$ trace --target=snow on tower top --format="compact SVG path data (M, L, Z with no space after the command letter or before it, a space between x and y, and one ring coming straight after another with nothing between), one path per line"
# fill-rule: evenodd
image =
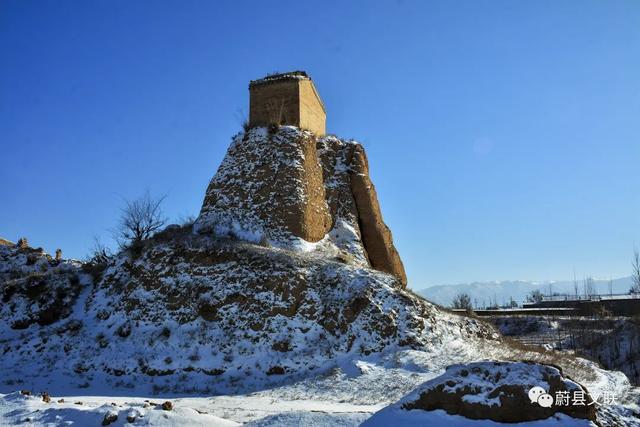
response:
M284 80L311 80L307 73L304 71L298 71L300 70L283 73L278 73L270 74L260 79L250 81L250 87L254 85L258 85L271 83Z

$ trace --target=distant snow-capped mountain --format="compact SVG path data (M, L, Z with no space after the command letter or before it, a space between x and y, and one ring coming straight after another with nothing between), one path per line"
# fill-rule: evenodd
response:
M493 282L477 282L449 285L438 285L416 291L421 295L431 301L444 306L449 306L456 295L462 293L466 293L470 295L474 305L485 306L492 302L496 302L501 305L508 302L512 298L519 303L523 302L531 291L538 289L545 294L554 293L574 294L574 281L553 281L545 282L523 281L495 281ZM631 277L625 277L612 280L612 293L627 293L631 285ZM609 293L609 279L594 279L594 285L596 293L605 294ZM579 293L583 293L584 281L578 280Z

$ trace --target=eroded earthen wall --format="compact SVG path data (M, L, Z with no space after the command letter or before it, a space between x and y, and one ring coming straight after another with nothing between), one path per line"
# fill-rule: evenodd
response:
M326 132L326 113L312 82L309 80L302 80L299 82L300 116L300 127L311 131L319 136L323 136Z
M330 233L330 237L340 250L352 255L355 261L396 276L403 287L408 283L402 262L394 245L391 232L384 222L375 189L370 179L366 155L361 144L332 137L318 138L311 133L288 127L281 127L276 133L268 132L263 129L254 129L235 138L219 169L209 185L200 214L194 226L200 232L214 231L220 234L232 235L245 240L266 241L285 246L293 242L292 237L300 238L308 242L319 242Z
M323 136L326 131L326 116L324 108L311 80L287 80L258 84L250 86L250 114L249 123L250 127L265 126L274 123L282 125L290 125L311 131L318 136Z
M398 277L404 287L406 287L407 279L403 264L394 244L391 232L383 220L381 211L375 188L369 176L368 162L362 145L355 145L351 162L351 177L350 181L352 194L355 201L358 214L358 219L362 240L370 262L373 268L392 274Z
M203 230L219 228L231 234L240 232L237 236L261 236L268 240L285 242L291 234L310 242L316 242L322 239L331 228L331 217L328 210L323 182L323 171L319 162L316 147L316 139L314 135L289 128L282 128L274 134L268 134L262 130L253 130L232 144L216 174L209 184L196 226Z
M299 126L299 88L297 80L287 80L265 84L254 85L250 86L250 111L249 124L251 127L262 126L266 126L273 123L284 125L288 125Z

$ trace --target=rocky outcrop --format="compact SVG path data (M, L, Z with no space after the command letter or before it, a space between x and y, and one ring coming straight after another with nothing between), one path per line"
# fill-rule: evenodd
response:
M490 420L502 423L516 423L547 419L561 414L572 418L596 421L596 406L591 396L583 386L563 376L561 369L553 366L530 362L477 362L464 365L449 366L443 375L425 383L397 403L380 412L380 419L394 411L398 412L418 410L426 411L443 410L450 415L456 415L475 420ZM376 415L371 420L371 425L375 425Z
M24 329L34 324L43 326L51 324L68 316L72 309L72 303L78 296L83 282L87 282L89 277L80 270L80 264L73 261L55 260L41 249L27 248L0 245L0 318L7 322L12 329Z
M194 228L201 233L213 232L218 235L232 235L237 238L295 250L340 252L349 254L357 263L394 275L402 287L406 286L407 280L400 257L394 246L390 230L384 223L375 189L370 179L365 151L360 144L330 136L318 139L314 134L292 127L287 126L274 129L256 128L238 136L234 139L220 167L208 187L200 214Z

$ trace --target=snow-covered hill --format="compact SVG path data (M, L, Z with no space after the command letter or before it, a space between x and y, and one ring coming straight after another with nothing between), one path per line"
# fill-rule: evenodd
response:
M37 426L53 419L100 419L110 409L123 415L144 405L144 400L172 399L181 412L170 415L179 421L186 413L195 420L210 420L197 411L236 422L256 421L257 425L299 425L302 419L330 424L357 425L375 411L407 394L419 384L440 374L447 365L486 359L534 359L562 364L569 373L592 390L611 390L625 397L631 389L624 375L599 370L591 362L511 347L479 320L452 315L395 286L395 277L312 252L299 253L221 238L196 235L187 227L177 230L173 228L146 242L137 257L122 252L105 266L56 261L38 251L0 246L2 289L13 289L3 296L0 329L0 393L13 393L0 399L0 409L12 422L30 416ZM39 321L42 309L55 296L66 307L52 323ZM21 389L50 392L55 402L46 404L15 395ZM158 412L151 413L145 420L157 419ZM76 283L77 291L69 291L69 283ZM89 407L78 408L74 402L81 401ZM35 416L27 408L41 408ZM38 281L30 280L36 270Z
M8 243L0 246L0 423L42 425L93 425L103 419L121 426L131 413L137 425L235 425L355 425L443 372L450 364L489 360L523 359L556 364L592 392L616 392L628 407L633 391L623 373L603 371L590 361L518 346L500 336L493 327L476 318L453 315L405 289L404 269L382 218L361 146L332 137L317 140L307 132L289 127L270 130L256 129L235 138L228 156L209 186L201 214L195 225L171 226L111 257L86 263L54 259L40 250ZM166 411L156 404L170 399L175 409ZM245 154L252 164L242 164ZM312 214L322 212L323 221Z
M201 393L249 391L329 371L338 358L356 355L384 354L399 348L421 348L445 340L496 339L492 328L474 319L454 317L395 287L393 276L328 258L321 253L297 253L228 239L194 235L188 226L181 230L173 229L148 242L136 259L126 252L114 258L91 284L81 265L58 263L41 254L33 263L23 250L0 246L4 267L4 300L0 332L3 355L0 375L5 384L62 391L94 387L124 390L134 388L144 392ZM56 313L56 317L43 322L43 313Z

